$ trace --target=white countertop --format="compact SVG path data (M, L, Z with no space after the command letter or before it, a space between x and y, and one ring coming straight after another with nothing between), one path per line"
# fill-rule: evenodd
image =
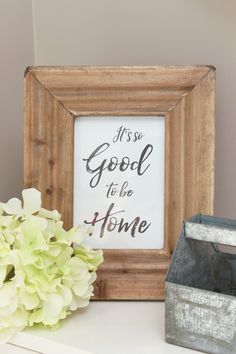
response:
M139 302L129 301L116 302L112 302L91 302L88 308L78 311L66 319L60 329L55 331L33 329L25 331L25 334L40 337L40 344L44 339L72 346L94 354L193 354L198 352L165 343L164 328L164 302ZM0 349L0 354L35 354L35 352L25 350L9 345L3 345Z

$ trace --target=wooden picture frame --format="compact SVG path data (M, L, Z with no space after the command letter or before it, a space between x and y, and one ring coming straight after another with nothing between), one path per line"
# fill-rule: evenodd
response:
M82 116L165 116L165 224L164 248L160 250L104 250L105 261L98 271L98 276L95 286L95 299L144 299L149 300L164 299L164 281L167 270L183 220L191 215L199 213L212 214L214 199L214 162L215 140L215 69L210 66L165 66L161 67L31 67L26 70L25 77L25 134L24 157L24 187L34 186L41 191L44 207L59 210L67 228L71 227L73 222L73 190L74 118Z

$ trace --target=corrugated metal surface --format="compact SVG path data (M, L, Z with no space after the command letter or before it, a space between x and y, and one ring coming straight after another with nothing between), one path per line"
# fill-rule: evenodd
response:
M167 275L166 284L166 338L167 342L205 352L215 354L223 354L236 353L236 299L235 294L236 284L235 280L236 268L236 255L222 252L216 243L232 246L236 246L236 221L207 216L197 215L187 221L184 225Z

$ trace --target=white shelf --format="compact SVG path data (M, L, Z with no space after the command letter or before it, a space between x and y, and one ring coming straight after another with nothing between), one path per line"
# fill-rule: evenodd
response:
M24 339L28 337L32 341L35 337L35 342L43 343L44 340L57 342L57 346L69 345L87 352L95 354L193 354L198 352L165 343L164 330L164 302L145 302L123 301L121 302L92 302L87 309L78 311L67 319L58 331L38 330L33 329L25 331L22 335L17 335L13 342L18 342L22 340L21 336L26 335ZM32 354L35 352L29 351L23 351L12 346L6 345L4 350L1 349L0 352L6 354Z

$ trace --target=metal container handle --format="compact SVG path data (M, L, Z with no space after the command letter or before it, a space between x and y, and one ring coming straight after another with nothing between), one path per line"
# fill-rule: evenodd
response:
M222 245L231 246L236 247L236 221L234 220L198 214L185 222L184 227L184 233L186 238L214 243Z

